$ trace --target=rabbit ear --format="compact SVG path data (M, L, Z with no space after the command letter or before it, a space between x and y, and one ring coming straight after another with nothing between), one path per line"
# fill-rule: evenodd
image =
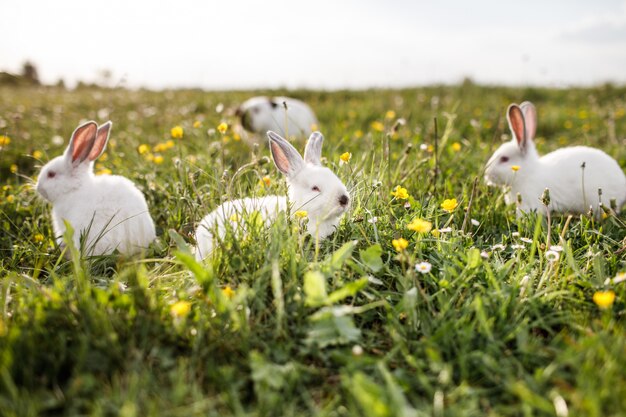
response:
M517 104L511 104L508 108L507 113L507 117L510 129L512 131L520 149L524 150L526 145L526 137L524 117L523 112Z
M524 116L525 127L526 133L526 140L534 140L536 132L537 120L537 113L534 105L528 101L524 101L520 106Z
M298 151L287 141L273 131L268 131L267 134L269 141L272 157L277 168L287 176L291 176L301 170L304 164L304 161Z
M110 130L112 126L112 122L108 121L97 129L96 137L93 145L89 153L88 158L91 162L92 161L96 160L103 152L105 148L108 141L109 137Z
M304 161L311 164L316 165L321 165L321 158L322 146L324 138L320 132L316 131L311 134L306 145L304 153Z
M90 153L96 138L97 126L96 122L90 121L76 128L72 135L69 146L66 151L66 156L74 167L86 160Z

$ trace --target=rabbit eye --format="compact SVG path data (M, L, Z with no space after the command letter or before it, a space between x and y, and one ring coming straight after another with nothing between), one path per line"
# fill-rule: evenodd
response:
M320 188L317 186L313 186L311 189L311 190L316 192L320 192Z
M50 171L49 173L48 171L47 177L50 178L54 178L56 175L56 173L52 171Z
M503 156L500 158L500 162L503 163L504 163L509 161L509 157L507 156Z

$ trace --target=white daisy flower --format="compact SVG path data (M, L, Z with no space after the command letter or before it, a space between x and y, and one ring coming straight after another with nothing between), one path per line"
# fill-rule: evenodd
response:
M626 281L626 272L620 272L619 274L618 272L614 278L607 278L604 283L604 285L615 284L617 284Z
M558 252L553 250L549 250L545 252L545 256L548 261L550 262L554 262L558 260L560 256Z
M484 251L483 250L480 254L481 257L485 259L488 259L489 257L490 256L488 252Z
M506 246L500 243L498 244L496 244L492 246L492 250L503 250L507 247Z
M452 231L452 228L450 227L447 227L437 230L441 233L448 233Z
M526 247L522 244L515 244L511 245L511 248L515 250L519 249L523 249Z
M472 225L477 226L481 225L480 224L480 222L479 221L475 219L472 219L470 220Z
M549 250L557 252L561 252L563 249L563 247L559 245L554 245L550 246Z
M354 345L352 348L352 354L355 356L359 356L363 354L363 348L359 345Z
M521 241L526 243L530 243L529 244L533 242L532 239L524 237L523 237L519 239L521 240Z
M420 150L424 151L428 149L428 145L427 145L423 143L420 146Z
M519 237L520 235L520 233L518 232L513 232L512 235L512 237Z
M429 262L424 261L415 265L415 267L416 271L421 273L424 274L431 272L432 266Z

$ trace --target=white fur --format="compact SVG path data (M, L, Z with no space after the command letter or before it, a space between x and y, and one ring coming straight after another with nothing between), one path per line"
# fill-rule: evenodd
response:
M314 113L308 105L301 101L296 99L285 97L276 97L272 98L264 97L254 97L244 102L237 110L237 115L240 116L243 127L247 130L256 133L264 133L268 131L275 131L284 137L307 137L316 127L318 122ZM283 102L288 106L286 111Z
M533 141L536 128L536 112L532 103L526 102L519 106L512 104L507 113L510 128L513 134L512 141L501 145L486 164L485 179L489 185L503 186L508 189L505 200L508 204L516 203L518 193L521 197L521 203L518 207L518 211L526 212L540 209L543 206L540 199L545 189L549 189L550 203L548 208L554 212L585 213L591 208L598 216L600 199L598 189L602 190L601 203L608 208L611 199L616 199L618 210L626 201L626 177L615 160L602 151L594 148L580 146L563 148L540 157L537 152ZM515 165L520 166L516 173L510 168ZM584 162L585 168L581 168Z
M93 161L101 155L107 142L111 121L97 129L99 140L95 140L89 132L85 133L86 129L94 130L95 122L89 122L77 128L64 155L56 157L43 167L38 177L37 190L44 198L52 203L52 218L55 235L58 243L62 244L65 227L64 220L68 221L74 229L73 242L79 249L81 237L83 234L85 254L90 255L103 255L112 253L116 249L127 255L136 253L146 248L156 237L154 225L143 195L129 179L119 176L95 176L93 172ZM83 156L72 154L80 142L89 153ZM54 177L49 177L50 173L54 173Z
M272 157L278 169L287 176L288 196L268 196L257 198L246 198L223 203L201 221L196 230L196 258L200 260L206 257L212 252L214 245L214 238L224 238L229 222L235 231L242 232L245 226L240 220L256 212L261 215L265 225L269 226L280 214L288 211L292 214L299 210L306 210L308 219L307 232L321 240L332 234L339 223L341 216L348 210L350 201L347 189L338 177L328 168L321 166L320 160L323 137L319 132L313 132L307 143L304 158L284 139L273 132L268 132ZM313 189L317 187L319 191Z

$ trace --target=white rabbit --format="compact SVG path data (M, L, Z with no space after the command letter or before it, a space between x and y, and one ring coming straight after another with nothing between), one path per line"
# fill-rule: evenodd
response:
M223 238L229 222L235 230L239 227L238 222L239 218L257 212L261 215L265 225L269 226L281 212L305 210L308 218L308 233L321 240L332 234L339 223L341 217L350 207L350 199L347 189L338 177L329 169L322 166L320 162L323 138L322 134L318 132L312 133L307 142L303 158L292 145L276 133L267 131L272 158L279 171L286 175L288 187L288 197L276 195L256 198L248 198L224 202L201 221L196 230L196 259L201 260L211 253L215 238Z
M285 97L276 97L272 98L264 97L254 97L244 102L236 111L236 115L240 117L242 125L246 130L256 133L263 133L269 131L276 131L284 137L306 137L315 130L318 122L314 113L308 105L301 101L296 99ZM283 103L286 103L287 108L286 110Z
M591 209L599 216L600 202L608 208L611 199L616 199L618 210L626 200L626 177L616 161L601 150L583 146L567 147L539 157L533 142L537 124L537 115L534 105L528 101L520 105L512 104L508 107L507 118L513 137L511 141L500 146L486 164L485 179L489 185L511 187L505 197L507 204L516 203L518 193L522 198L517 210L525 212L539 209L543 206L540 199L545 189L549 189L550 202L548 208L554 212L586 213ZM598 189L603 192L600 198Z
M110 121L98 128L95 122L91 121L77 127L64 154L53 159L44 166L39 175L36 187L39 194L52 203L52 213L53 227L57 240L61 245L65 228L64 220L68 221L74 229L74 243L78 249L83 235L85 255L100 255L109 254L117 249L123 254L134 254L146 248L156 237L154 225L143 195L129 179L119 176L95 176L93 172L93 163L104 151L112 124Z

